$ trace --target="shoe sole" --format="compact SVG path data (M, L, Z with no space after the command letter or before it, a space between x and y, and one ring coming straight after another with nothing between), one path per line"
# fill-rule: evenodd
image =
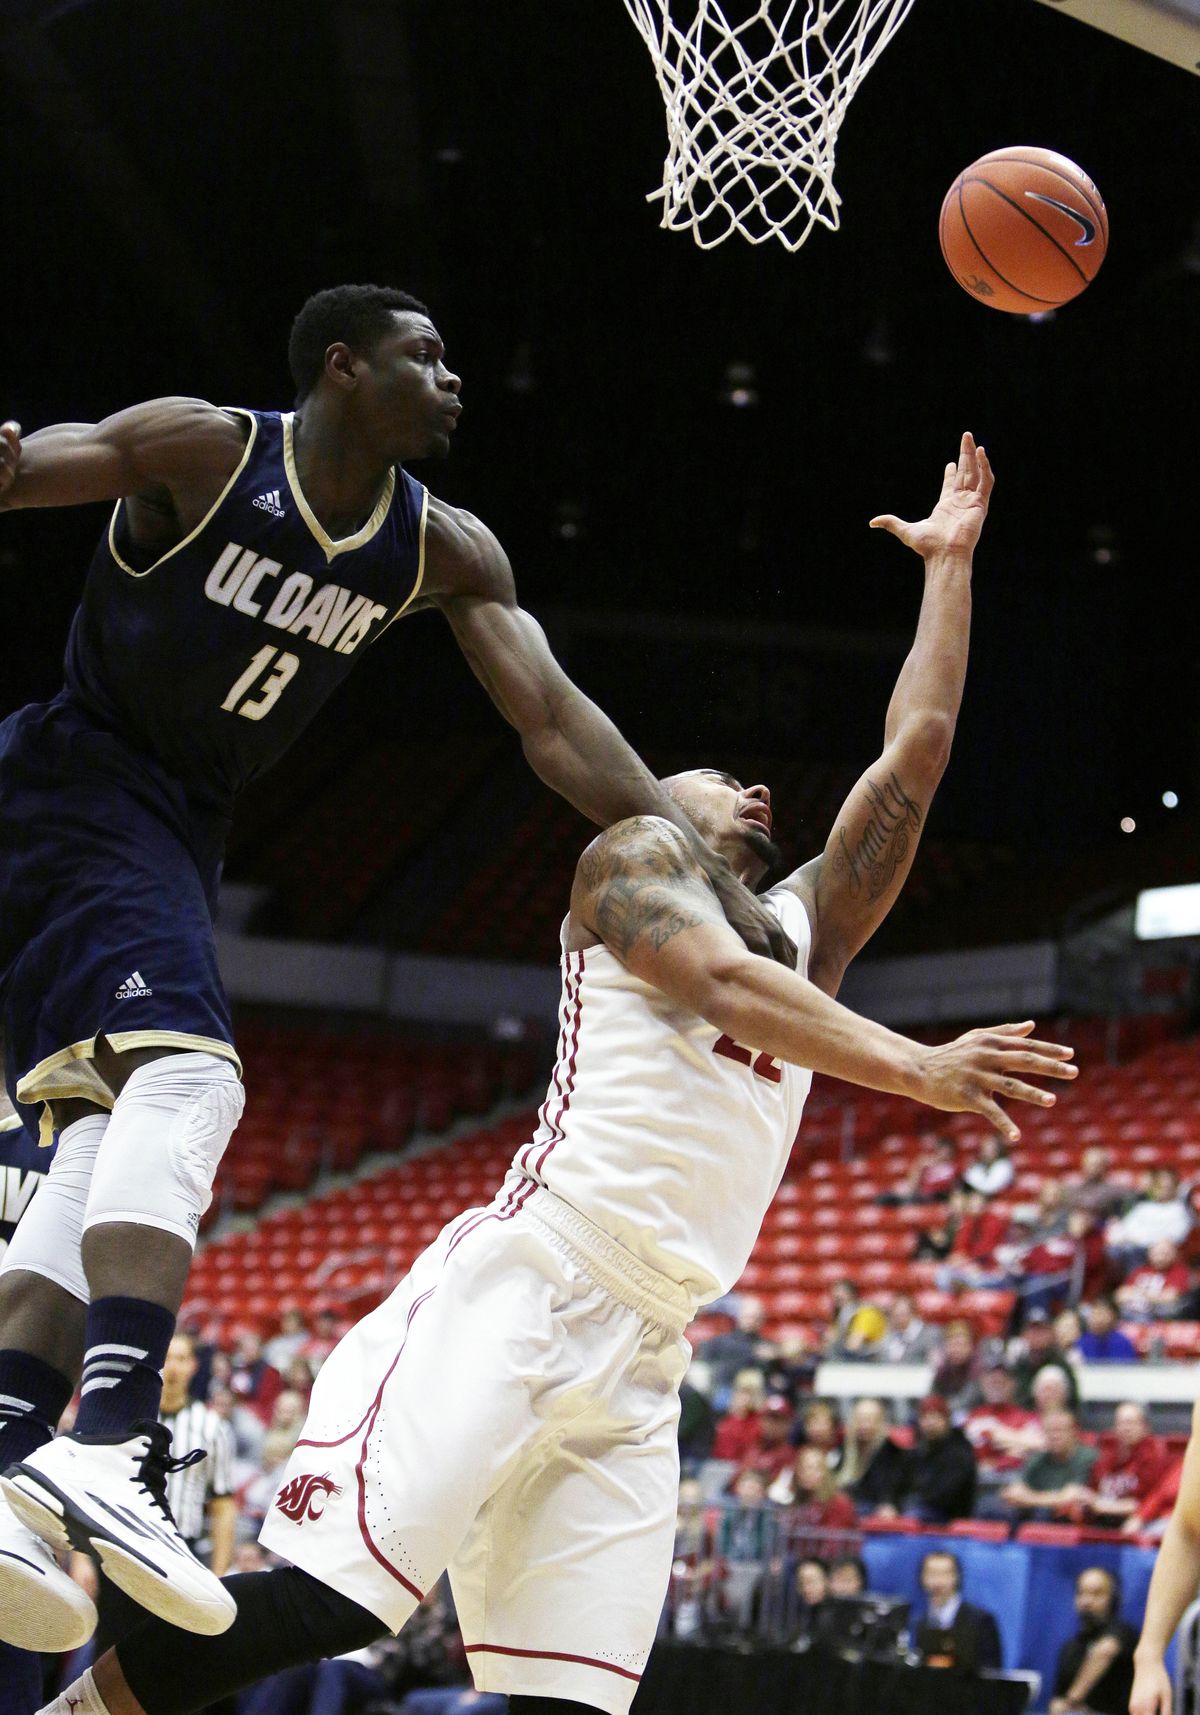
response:
M111 1529L84 1511L75 1500L40 1475L17 1464L0 1481L0 1489L18 1520L61 1555L73 1549L94 1555L111 1581L146 1611L176 1628L200 1635L213 1636L225 1632L236 1618L236 1603L221 1589L222 1600L189 1594L172 1581L172 1575L114 1539Z
M80 1648L92 1637L98 1623L95 1606L82 1588L72 1585L69 1594L56 1590L50 1574L16 1554L0 1549L0 1641L13 1647L39 1653L64 1654Z

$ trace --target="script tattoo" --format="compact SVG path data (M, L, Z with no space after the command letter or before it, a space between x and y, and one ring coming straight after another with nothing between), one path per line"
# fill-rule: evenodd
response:
M865 785L870 814L861 834L853 847L848 840L845 827L839 828L838 847L833 859L833 873L845 876L850 897L864 895L868 901L877 901L888 889L908 856L912 840L919 835L922 824L922 808L907 795L893 771L882 786L869 779Z
M624 960L639 939L645 939L657 952L681 931L707 920L705 913L690 908L685 892L703 884L682 836L639 817L622 825L617 834L604 833L589 847L581 863L580 875L591 901L593 927L612 951Z

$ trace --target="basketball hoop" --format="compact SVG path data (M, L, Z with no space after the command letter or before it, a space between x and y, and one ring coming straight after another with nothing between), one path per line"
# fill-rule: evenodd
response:
M661 187L646 200L662 200L662 228L688 232L702 249L713 248L735 232L755 245L775 237L793 253L804 243L816 221L836 232L841 200L832 180L837 139L845 111L862 80L908 14L914 0L802 0L741 0L742 21L731 24L718 0L625 0L625 5L650 51L666 110L668 147Z

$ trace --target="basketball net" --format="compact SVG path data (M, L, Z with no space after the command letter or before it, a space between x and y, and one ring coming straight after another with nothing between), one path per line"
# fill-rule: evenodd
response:
M913 0L794 0L743 0L741 22L731 24L718 0L624 0L650 52L666 110L668 147L661 187L646 200L662 200L662 228L690 232L701 249L713 248L735 232L755 245L774 237L793 253L804 243L816 221L836 232L841 200L833 182L836 144L844 114L859 85L910 11Z

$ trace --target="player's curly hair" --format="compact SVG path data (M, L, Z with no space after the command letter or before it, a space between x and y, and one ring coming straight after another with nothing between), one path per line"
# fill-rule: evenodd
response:
M288 362L300 405L317 383L324 369L325 354L330 344L341 340L353 350L366 353L392 329L392 314L398 310L429 314L426 304L397 288L368 285L344 285L321 290L308 298L294 320L289 337Z

